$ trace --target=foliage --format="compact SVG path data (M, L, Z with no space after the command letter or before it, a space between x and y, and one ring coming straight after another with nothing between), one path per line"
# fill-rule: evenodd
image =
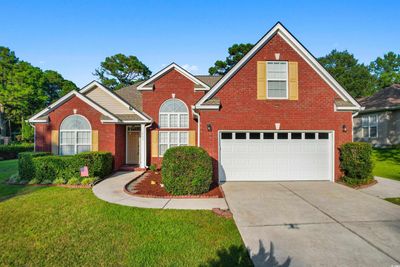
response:
M210 157L204 149L198 147L188 146L182 146L180 147L172 147L165 152L162 165L162 180L165 187L166 191L174 195L191 195L204 193L208 191L212 182L212 162Z
M18 164L19 176L23 179L28 181L35 177L35 169L33 163L33 158L47 156L51 154L47 152L23 152L18 154Z
M100 64L100 68L95 70L94 76L97 76L104 85L112 90L115 90L127 86L134 84L135 82L147 79L151 76L151 72L147 66L143 63L135 56L128 56L121 54L117 54L112 56L108 57Z
M391 179L400 181L400 148L392 147L394 148L374 148L373 151L372 157L374 164L374 168L373 172L374 176L377 176Z
M347 51L340 51L334 50L327 55L323 57L318 58L318 60L321 64L353 97L357 98L370 95L374 93L376 89L376 81L369 71L368 67L363 64L360 64L353 54L351 54Z
M155 164L151 164L149 168L150 170L154 172L157 171L157 165Z
M79 185L80 183L80 177L73 177L69 179L67 183L69 185Z
M93 177L97 177L104 178L112 172L113 168L113 158L111 153L107 152L84 152L74 156L78 161L81 164L88 166L89 170L89 176Z
M44 180L43 179L40 183L40 184L45 185L53 184L52 183L52 181L48 179Z
M43 74L45 79L44 84L45 91L48 97L48 104L49 104L57 99L62 96L63 96L73 90L77 90L78 88L72 81L66 80L62 77L62 75L55 71L51 70L47 70L43 72Z
M29 151L33 151L33 144L29 143L23 143L21 144L16 144L4 145L0 145L0 160L16 159L18 157L18 153L23 152Z
M372 170L373 170L372 153L372 147L369 143L359 142L350 142L342 145L340 149L340 166L344 174L344 180L351 181L358 179L360 183L359 184L367 182L373 179Z
M58 185L67 183L66 182L66 180L62 178L57 178L51 183Z
M27 121L23 120L22 121L22 127L21 129L22 141L29 142L33 142L34 140L34 129Z
M382 57L384 58L379 57L369 65L370 70L377 80L377 86L379 89L384 88L396 83L400 83L400 54L396 54L393 52L388 52Z
M28 184L32 185L36 184L40 184L40 180L39 180L35 178L34 178L30 180Z
M345 176L342 177L344 178L342 178L345 183L351 186L355 186L364 185L371 183L373 180L373 178L372 177L368 178L361 178L363 179L357 178L353 178Z
M81 182L82 185L91 185L98 179L94 177L86 177L88 178L84 178Z
M243 44L235 44L228 48L228 52L229 54L224 61L222 60L217 60L212 67L209 68L209 74L212 75L223 75L227 73L234 65L242 59L244 55L250 51L253 47L254 45L249 43L245 44L241 43Z

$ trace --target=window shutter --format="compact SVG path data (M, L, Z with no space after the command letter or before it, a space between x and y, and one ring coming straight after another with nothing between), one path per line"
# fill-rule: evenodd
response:
M59 131L57 130L52 130L51 133L51 153L55 155L58 155L59 143Z
M289 100L298 100L298 62L289 62Z
M196 143L195 132L196 131L192 130L190 131L189 132L189 146L196 146Z
M263 100L267 99L266 84L266 61L257 61L257 99L259 100Z
M158 157L158 134L159 134L157 130L153 130L152 132L151 130L151 156L154 157Z
M98 130L93 130L92 133L92 151L98 151Z

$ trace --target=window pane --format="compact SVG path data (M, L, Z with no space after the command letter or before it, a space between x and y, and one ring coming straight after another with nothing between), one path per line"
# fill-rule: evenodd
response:
M78 136L77 144L90 144L90 132L77 132L77 138Z
M370 125L371 125L375 126L377 123L377 115L373 115L371 116L370 117Z
M168 132L159 132L159 143L162 144L167 144L168 142Z
M235 139L246 139L246 133L235 133Z
M72 115L63 120L63 121L60 127L60 130L90 130L90 126L87 120L83 117L79 115Z
M221 133L221 139L232 139L232 133Z
M291 139L302 139L302 133L291 133Z
M268 62L267 71L267 78L269 79L282 80L286 80L287 76L287 62Z
M288 139L288 133L278 133L278 139Z
M305 139L315 139L315 133L305 133Z
M274 139L274 133L264 133L264 139Z
M368 125L368 116L364 116L360 119L362 119L362 127L367 127Z
M71 155L75 154L75 150L74 145L61 145L60 148L60 154L63 155Z
M168 128L168 114L160 114L160 128Z
M168 127L173 128L177 128L178 126L178 114L172 114L168 115L170 116L170 126Z
M61 132L60 144L74 145L75 143L75 132Z
M252 139L260 139L260 133L250 133L249 138Z
M182 101L178 99L170 99L166 101L165 101L160 108L160 112L173 112L188 113L188 110L186 104Z
M178 132L170 132L170 144L178 144Z
M371 126L370 129L370 137L373 138L377 136L377 127L375 126Z
M318 134L319 138L320 139L329 139L329 134L327 133L320 133Z
M286 81L268 81L268 85L267 89L268 93L268 97L273 97L271 98L278 97L287 98L286 91Z
M186 132L180 132L180 145L188 145L188 133Z
M164 144L160 144L159 149L159 155L161 155L162 156L168 148L168 145Z
M90 145L78 145L77 148L77 153L86 152L90 151Z
M363 127L362 129L363 133L363 137L366 138L370 137L369 136L369 127Z
M180 128L188 128L188 115L186 114L182 114L178 115L180 116Z

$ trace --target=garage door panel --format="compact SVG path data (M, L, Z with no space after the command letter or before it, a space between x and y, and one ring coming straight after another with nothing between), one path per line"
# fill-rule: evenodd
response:
M289 139L277 139L277 134L274 135L274 139L262 139L262 134L260 139L250 139L250 133L246 133L246 139L235 139L235 134L232 134L232 139L220 139L220 177L221 181L272 181L295 180L330 180L332 173L331 169L332 149L332 134L329 134L329 139L318 139L318 134L308 134L315 139L305 139L304 132L301 139L290 139L291 134L279 135Z

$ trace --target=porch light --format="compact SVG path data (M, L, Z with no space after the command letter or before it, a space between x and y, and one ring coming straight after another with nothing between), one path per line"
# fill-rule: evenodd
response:
M345 133L347 133L347 127L344 123L342 126L342 131Z
M210 133L212 130L212 126L209 122L207 125L207 129Z

